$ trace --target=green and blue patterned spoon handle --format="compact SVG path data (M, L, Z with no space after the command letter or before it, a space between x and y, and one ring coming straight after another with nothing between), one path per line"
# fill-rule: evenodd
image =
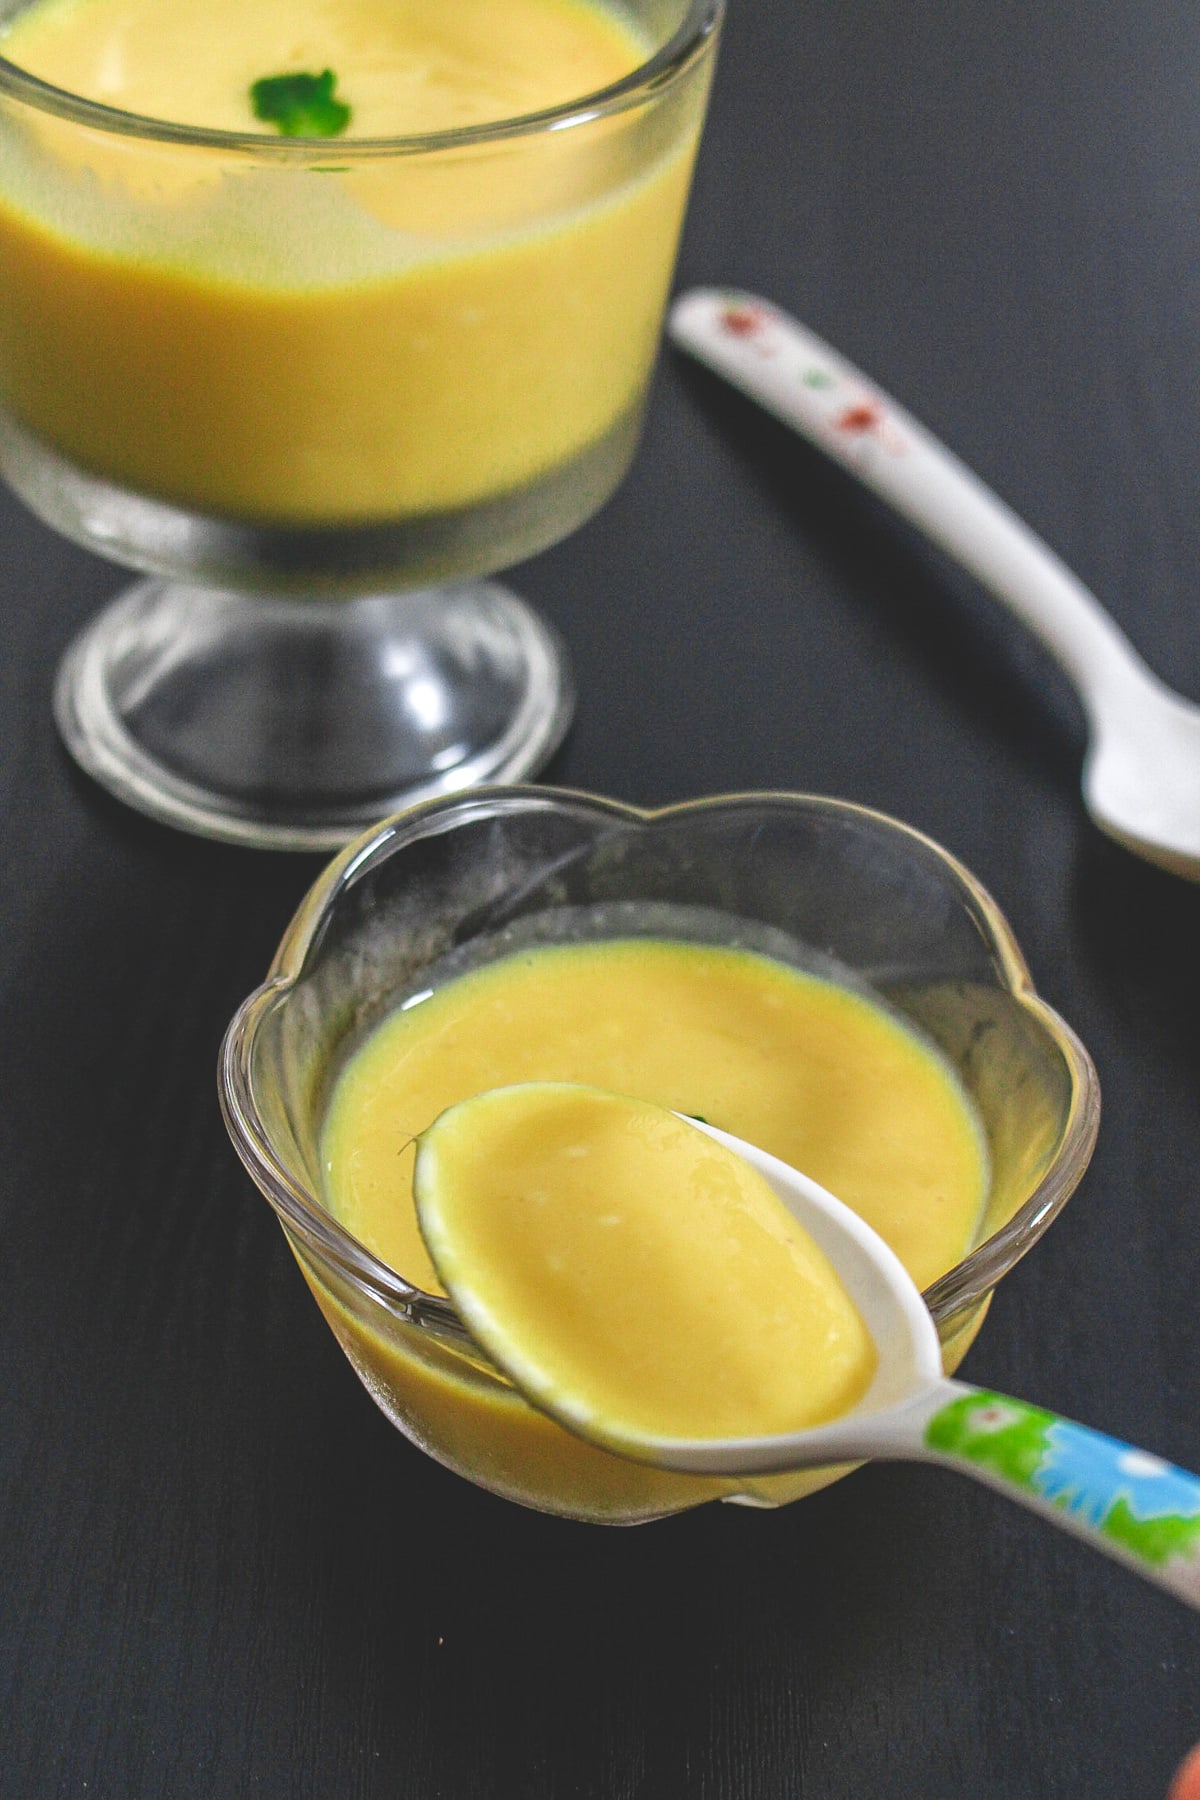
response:
M1135 1447L1020 1400L953 1381L941 1381L913 1400L913 1411L896 1417L895 1449L879 1444L875 1454L936 1462L970 1474L1053 1520L1200 1609L1200 1477Z

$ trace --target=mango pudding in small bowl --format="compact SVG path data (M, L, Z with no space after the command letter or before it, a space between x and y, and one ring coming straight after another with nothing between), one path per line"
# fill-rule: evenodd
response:
M1007 923L968 871L926 837L874 811L824 798L780 793L712 798L648 812L587 795L509 786L429 803L396 816L350 846L316 882L287 931L265 983L244 1002L226 1034L220 1073L222 1109L237 1152L275 1211L315 1298L355 1370L388 1418L428 1454L497 1495L590 1522L638 1523L714 1498L774 1507L827 1484L837 1469L725 1481L668 1473L587 1444L531 1406L467 1334L440 1286L418 1229L412 1195L413 1142L449 1107L476 1093L526 1082L572 1082L667 1106L767 1149L837 1194L884 1236L923 1290L953 1372L979 1329L996 1282L1038 1239L1081 1179L1095 1142L1100 1104L1094 1068L1072 1031L1037 995Z

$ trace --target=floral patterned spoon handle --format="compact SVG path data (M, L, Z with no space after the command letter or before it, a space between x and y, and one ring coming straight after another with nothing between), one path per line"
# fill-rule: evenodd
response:
M994 1487L1200 1609L1200 1478L1155 1456L1042 1408L944 1377L937 1329L912 1278L893 1252L865 1222L815 1182L759 1149L702 1126L756 1166L832 1262L871 1330L881 1357L875 1381L856 1409L828 1425L792 1436L726 1445L725 1470L766 1470L868 1458L922 1461L946 1465ZM705 1457L706 1472L722 1472Z
M1132 851L1190 879L1200 880L1200 708L1173 692L1152 673L1093 594L1002 500L924 427L806 327L760 298L732 291L696 290L676 301L667 324L672 340L798 431L873 490L967 569L1043 642L1076 686L1088 715L1090 744L1083 772L1084 801L1097 824Z
M1061 662L1081 690L1088 688L1109 659L1123 661L1134 653L1126 638L1079 580L969 468L868 377L795 318L757 296L725 290L694 290L675 301L667 326L672 340L790 425L870 487L1003 598Z
M940 1463L976 1477L1075 1533L1200 1610L1200 1478L1142 1450L1027 1403L954 1381L941 1381L914 1400L911 1411L894 1414L886 1435L896 1434L891 1444L875 1439L874 1456Z

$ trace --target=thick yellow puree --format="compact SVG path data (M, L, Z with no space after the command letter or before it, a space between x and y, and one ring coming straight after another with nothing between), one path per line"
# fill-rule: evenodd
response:
M702 1118L800 1168L860 1213L895 1250L921 1288L966 1254L982 1211L986 1176L978 1125L958 1083L933 1050L882 1008L857 994L752 953L644 939L523 952L459 979L385 1021L349 1064L333 1096L324 1141L329 1204L349 1229L414 1284L440 1292L410 1201L412 1142L447 1106L487 1089L530 1081L563 1081L603 1088Z
M713 946L630 938L514 953L411 1000L381 1023L349 1060L331 1096L321 1147L325 1202L342 1223L385 1262L420 1287L441 1291L420 1233L411 1196L414 1139L451 1105L486 1090L526 1082L571 1082L610 1090L705 1119L801 1168L857 1210L890 1242L921 1286L957 1263L974 1241L988 1182L981 1130L956 1078L932 1048L871 999L756 954ZM433 1453L516 1499L583 1518L644 1518L730 1491L733 1484L665 1474L585 1444L425 1333L372 1329L309 1269L314 1291L347 1352L392 1416ZM739 1485L773 1501L795 1497L829 1478L812 1472Z
M491 1091L450 1110L420 1139L415 1179L418 1216L436 1265L468 1326L525 1393L589 1437L621 1448L659 1439L767 1436L817 1427L849 1411L867 1390L879 1359L870 1333L829 1260L753 1167L693 1125L650 1103L574 1085L535 1083Z
M253 113L249 89L258 78L331 68L352 116L347 130L299 162L97 131L7 101L0 117L0 396L29 431L90 470L140 491L241 519L320 526L440 515L519 490L586 451L635 412L650 369L686 191L703 93L656 128L654 108L475 149L354 159L353 142L492 122L563 104L630 74L651 47L626 17L585 0L165 0L36 0L5 28L0 52L55 85L121 110L185 124L274 135Z

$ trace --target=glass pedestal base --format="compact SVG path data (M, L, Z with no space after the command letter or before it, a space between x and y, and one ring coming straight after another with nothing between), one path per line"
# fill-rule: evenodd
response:
M150 578L127 589L74 640L59 666L54 710L65 743L78 764L119 798L153 817L200 835L258 847L301 850L335 849L373 821L408 804L488 781L515 781L537 772L557 747L571 719L574 695L566 654L557 634L514 594L489 580L345 601L274 599Z

